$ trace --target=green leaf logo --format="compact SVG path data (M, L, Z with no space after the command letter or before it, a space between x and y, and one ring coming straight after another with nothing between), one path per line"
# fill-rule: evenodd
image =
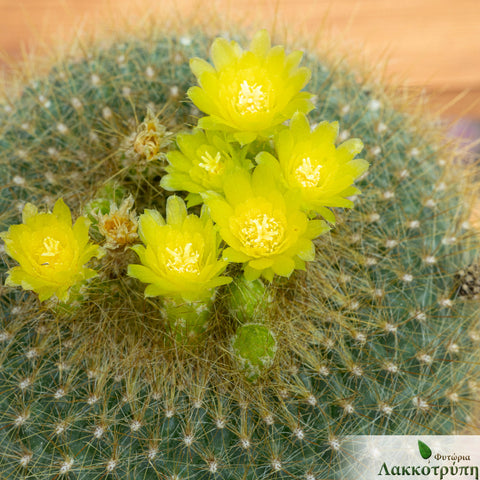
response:
M430 448L423 442L419 440L418 441L418 445L421 456L425 459L429 459L432 454L432 452Z

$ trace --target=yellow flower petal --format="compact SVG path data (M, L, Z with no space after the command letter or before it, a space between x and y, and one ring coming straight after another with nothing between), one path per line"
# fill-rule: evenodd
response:
M235 51L234 42L232 43L222 38L216 38L213 43L211 47L210 54L216 70L221 70L235 62L237 56Z
M23 223L27 223L29 219L36 216L38 212L38 211L37 207L30 203L26 203L24 207L22 213L22 219Z
M295 263L293 259L289 257L285 256L280 256L274 260L276 261L272 264L272 269L275 274L286 277L289 277L292 273L295 267Z
M262 29L255 34L251 41L250 46L250 50L256 55L260 57L266 56L268 52L271 47L270 37L266 29Z
M140 217L139 228L139 235L142 241L147 244L156 242L156 237L157 227L166 224L163 218L157 210L146 209Z
M166 209L167 223L172 226L177 227L181 226L184 222L187 216L187 211L186 206L184 202L179 196L173 195L167 199Z
M196 57L192 58L191 58L189 63L192 71L196 77L200 77L203 73L207 72L214 73L215 71L214 67L213 67L207 62L203 59Z
M60 223L62 223L66 225L71 225L72 223L71 213L69 209L62 199L61 198L56 201L56 202L53 209L53 214L56 216Z

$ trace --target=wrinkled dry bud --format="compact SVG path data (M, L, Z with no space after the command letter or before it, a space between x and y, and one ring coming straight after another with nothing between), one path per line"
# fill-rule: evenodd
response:
M123 200L119 208L113 201L110 207L110 212L106 214L97 214L99 233L105 237L105 242L104 247L110 250L124 250L138 241L138 233L137 235L138 224L135 210L131 210L134 202L132 195Z
M152 110L148 109L147 114L144 120L139 126L133 142L133 151L139 163L147 163L159 159L166 148L170 145L172 133L168 131L166 127L160 123L158 119L154 114Z

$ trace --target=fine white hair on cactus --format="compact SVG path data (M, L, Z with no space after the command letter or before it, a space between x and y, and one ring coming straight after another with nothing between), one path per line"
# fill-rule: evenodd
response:
M95 394L91 395L87 398L87 402L89 405L93 405L99 401L99 396L98 398Z
M34 348L29 348L25 354L25 355L27 359L32 360L36 358L38 358L39 354L38 349Z
M158 449L154 447L152 447L148 450L147 454L147 458L150 460L154 460L158 454Z
M29 418L29 414L28 413L24 413L22 414L17 416L14 421L14 425L17 427L19 427L23 425L28 419Z
M331 437L328 442L329 444L332 449L337 451L340 450L341 444L340 440L338 438L334 437Z
M274 471L280 471L282 468L282 464L279 458L273 458L271 461L271 466Z
M380 101L376 99L371 99L368 104L368 108L373 112L379 111L382 105Z
M17 175L15 176L14 176L12 180L14 184L20 186L24 186L26 183L26 181L24 177Z
M63 123L58 123L57 126L57 130L62 134L66 134L69 130L67 126Z
M423 258L424 263L429 264L427 265L432 265L438 262L435 256L431 255L428 255Z
M457 403L460 399L459 394L456 392L448 392L446 396L449 400L455 403Z
M59 399L65 396L66 393L64 389L62 388L60 388L55 392L54 397L55 399Z
M148 66L146 69L145 73L148 78L153 78L155 74L155 72L152 66Z
M21 389L19 390L24 390L28 388L28 387L32 385L32 381L30 377L27 377L19 382L18 387Z
M183 443L188 447L192 445L194 440L194 436L191 434L186 434L183 439Z
M379 408L382 413L386 415L391 415L393 412L393 407L383 402L382 401L379 405Z
M0 331L0 342L5 342L11 339L11 337L12 337L10 333L6 331L2 331L1 333Z
M212 460L208 461L208 469L210 473L217 473L218 467L218 462L215 460Z
M399 243L398 240L392 239L387 239L385 243L386 248L392 248L396 247Z
M418 356L417 357L420 362L426 364L426 365L430 365L433 363L433 359L431 355L424 353L420 353L416 355Z
M74 462L74 459L70 458L67 458L61 465L60 470L60 474L65 474L69 472L73 466Z
M375 157L379 156L381 154L382 150L380 146L376 145L377 146L373 146L370 150L370 153Z
M460 348L458 344L454 342L450 342L447 346L447 350L451 353L457 354L460 350Z
M58 158L59 154L59 151L54 147L49 147L47 151L49 155L53 158ZM51 175L51 178L55 178L53 172L49 171L45 173L45 176L47 180L50 183L57 183L54 181L50 181L49 178Z
M360 377L363 376L364 372L363 368L359 365L355 364L353 364L349 369L352 375L356 377Z
M415 407L422 411L428 411L430 408L430 406L426 400L421 398L422 397L415 396L412 398L412 402Z
M139 430L142 426L142 423L140 421L136 420L135 420L131 422L130 427L131 431L135 432Z
M381 122L379 124L378 122L376 129L377 133L381 134L382 133L386 132L388 129L387 125L385 123Z
M395 197L395 193L393 191L389 190L388 190L384 192L383 193L382 195L385 200L387 200L391 199Z
M218 429L222 429L225 428L226 424L226 421L225 417L219 417L215 419L215 424Z
M396 333L398 329L397 325L396 325L392 323L386 322L384 328L388 333Z
M248 449L251 445L250 439L247 437L245 437L240 439L240 446L244 449Z
M294 429L293 433L299 440L303 440L305 437L305 432L299 427L298 427Z
M26 467L30 462L32 460L33 456L32 454L27 454L20 457L19 462L22 467Z
M112 118L113 114L112 110L107 106L102 109L102 115L104 119L108 120Z
M66 431L68 427L68 425L64 422L60 422L55 426L55 430L54 431L56 435L60 435Z
M388 362L384 365L384 369L391 373L398 373L399 369L398 365L392 362Z
M268 425L273 425L274 421L273 416L269 414L263 417L263 421Z

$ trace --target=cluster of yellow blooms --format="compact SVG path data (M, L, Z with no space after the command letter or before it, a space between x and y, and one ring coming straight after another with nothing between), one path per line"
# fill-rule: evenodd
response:
M132 246L142 264L129 266L127 274L147 284L145 296L164 296L191 301L207 298L214 288L232 280L222 274L229 262L242 263L247 281L261 276L271 281L275 275L289 277L295 269L303 269L315 256L314 239L328 231L336 219L329 207L353 207L350 197L359 191L351 184L368 169L368 162L354 157L364 148L361 140L351 139L335 147L339 124L323 122L312 129L305 115L314 108L311 94L302 90L310 79L310 70L299 66L303 52L295 51L286 56L283 46L271 47L269 34L264 29L255 35L246 51L238 43L217 37L210 48L213 65L199 58L193 58L189 64L199 83L188 91L189 98L205 114L192 133L179 134L176 138L178 149L167 153L168 166L160 184L166 191L188 191L187 206L203 204L200 217L188 213L184 201L174 195L168 198L165 218L156 210L146 210L138 220L139 236L144 245ZM62 299L67 298L69 287L93 275L93 271L82 266L94 255L99 255L99 247L88 244L88 223L82 216L72 228L68 210L61 200L56 204L53 214L38 214L32 205L26 205L24 213L25 225L13 226L3 236L9 254L21 264L9 271L8 283L37 291L42 299L55 295Z

